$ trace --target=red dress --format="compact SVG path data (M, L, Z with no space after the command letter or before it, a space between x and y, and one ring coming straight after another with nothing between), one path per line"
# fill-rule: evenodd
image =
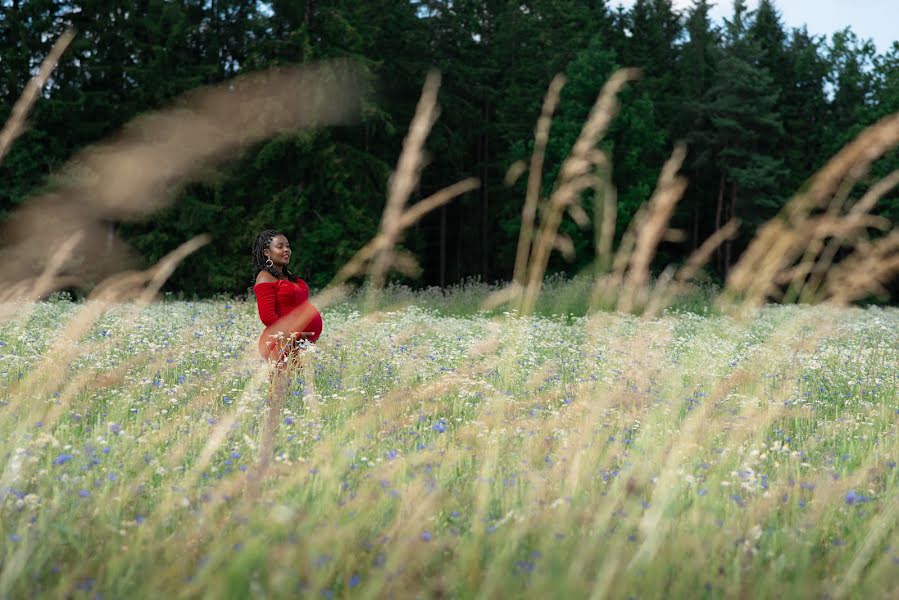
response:
M261 321L266 325L258 343L260 353L264 358L279 361L295 349L294 341L299 338L301 333L308 332L306 339L314 342L320 337L323 325L319 312L309 301L309 288L303 280L294 281L282 280L258 283L253 288Z

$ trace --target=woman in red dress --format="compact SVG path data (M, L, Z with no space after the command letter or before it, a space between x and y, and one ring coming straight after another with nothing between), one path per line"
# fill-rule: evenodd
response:
M288 357L297 357L299 340L317 341L322 331L322 319L316 308L308 301L309 289L306 283L291 273L287 267L291 254L289 242L283 234L274 230L265 230L258 235L253 249L255 278L254 292L260 319L266 327L259 340L258 346L261 356L278 364L286 364Z

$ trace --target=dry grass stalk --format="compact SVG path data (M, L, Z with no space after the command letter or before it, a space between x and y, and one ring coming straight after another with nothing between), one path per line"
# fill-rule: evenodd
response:
M399 226L396 230L400 233L413 225L427 213L447 203L458 196L478 188L481 183L475 178L469 178L441 190L406 209L398 218ZM340 285L351 278L363 273L367 264L376 256L381 253L389 251L393 253L393 266L397 267L397 250L390 250L396 242L396 238L392 238L388 233L382 230L368 243L355 254L338 272L328 287Z
M733 302L750 307L759 305L769 298L781 297L778 286L785 271L804 255L799 269L793 271L794 278L784 297L790 299L799 297L819 299L819 278L814 279L804 292L805 279L815 268L815 260L819 263L818 270L829 264L837 248L825 249L822 238L816 237L813 225L818 225L820 217L812 217L812 212L829 207L826 216L835 217L842 209L844 199L855 184L868 170L872 163L899 144L899 112L883 119L865 130L827 163L812 179L809 188L792 199L784 208L781 214L762 226L755 237L728 276L724 303ZM896 175L890 175L880 184L874 186L850 212L846 231L835 232L834 237L844 239L848 231L863 229L866 224L862 216L871 210L879 197L895 185ZM872 281L862 287L877 287L879 283ZM826 227L816 232L829 234ZM822 261L817 259L823 249ZM833 289L825 285L823 289Z
M829 270L824 285L830 301L837 305L847 305L851 302L873 294L882 297L889 296L885 287L899 272L899 229L894 229L890 234L873 242L861 246L851 255Z
M561 167L558 180L542 212L539 231L532 244L532 249L529 255L527 281L519 308L522 313L529 314L534 310L548 263L550 253L556 242L558 229L563 215L570 205L576 202L585 189L598 189L602 184L602 179L597 174L597 170L606 164L606 156L596 148L618 111L620 104L617 96L626 84L640 76L637 69L622 69L613 74L603 87L576 141Z
M686 178L677 174L681 167L686 156L686 147L679 145L662 169L656 189L644 209L640 211L633 221L635 239L634 252L629 256L627 272L624 278L624 289L619 301L619 310L630 313L639 305L645 303L645 299L639 297L641 292L645 290L649 281L651 262L658 246L665 234L675 206L682 196L687 186Z
M867 237L862 229L864 220L871 218L868 214L883 196L899 184L899 170L895 170L870 188L859 201L850 208L844 220L850 226L850 230L859 229L856 240L863 240ZM827 244L811 271L808 279L798 293L799 301L804 302L815 302L823 295L821 289L822 281L828 272L838 251L843 244L844 236L834 236ZM872 226L888 229L890 225L888 221L882 220L878 223L872 223Z
M360 273L367 262L370 287L367 302L369 308L374 306L375 297L384 286L389 268L396 268L408 274L415 274L418 270L417 262L410 255L394 250L404 230L416 222L428 212L448 202L457 196L477 188L480 184L477 179L469 178L446 188L421 201L408 210L403 210L418 182L425 160L424 145L428 135L439 114L437 95L440 85L440 75L436 72L430 72L427 77L397 165L397 169L391 177L388 186L388 195L377 236L357 253L336 275L331 285L340 285L350 278Z
M205 169L249 144L286 130L347 121L358 113L357 73L348 64L339 62L252 74L186 94L171 108L135 118L112 140L84 149L66 164L55 190L30 200L4 223L3 260L0 264L0 281L5 287L22 281L45 269L42 256L35 257L29 246L36 235L49 230L64 240L80 232L81 240L60 272L68 285L92 286L111 273L118 272L135 255L109 228L108 223L138 218L168 203L183 183L201 175Z
M694 280L700 269L710 261L713 254L718 247L727 240L734 238L739 229L740 222L736 219L732 219L709 237L693 252L686 262L678 271L675 277L676 282L685 285Z
M612 263L614 237L617 219L617 190L613 184L610 173L606 173L601 176L603 183L595 195L595 214L602 214L600 224L596 229L597 274L607 273Z
M77 316L66 324L37 367L30 372L29 376L10 387L12 398L19 400L26 397L44 397L59 386L59 381L48 374L64 376L67 367L76 356L68 350L81 339L96 320L113 305L134 300L138 301L131 314L151 301L167 277L184 258L209 241L209 236L203 235L189 240L164 257L153 267L145 271L120 274L111 277L95 288ZM30 390L26 395L22 390Z
M561 91L566 81L564 75L558 74L551 82L544 99L540 116L535 127L534 146L530 161L526 195L522 212L521 225L512 280L519 285L524 285L525 281L540 193L542 180L542 175L546 146L548 142L552 118L558 104Z
M0 133L0 163L5 157L15 140L22 134L27 116L40 94L46 82L75 35L74 30L68 29L56 41L48 54L42 62L37 74L29 80L20 97L12 108L11 114Z
M419 180L424 161L424 143L438 116L437 97L440 84L440 75L433 71L428 74L407 135L403 143L403 148L395 171L389 180L387 201L381 219L380 232L386 239L385 247L375 256L369 269L369 275L376 290L382 287L391 263L391 251L400 234L400 222L404 206Z

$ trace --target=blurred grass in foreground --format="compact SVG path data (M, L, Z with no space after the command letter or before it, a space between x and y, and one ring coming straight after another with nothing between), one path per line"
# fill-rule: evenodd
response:
M0 326L0 597L222 597L318 595L345 597L510 597L820 597L824 595L887 598L897 584L897 443L899 310L767 307L743 320L685 312L647 320L618 314L555 318L437 312L434 299L424 292L419 303L409 293L399 309L362 316L350 301L333 305L324 315L329 334L289 377L288 392L275 434L274 461L261 478L254 476L266 417L267 369L254 355L243 354L259 334L254 304L241 301L175 302L119 306L102 315L80 339L62 348L72 363L65 369L42 368L60 328L90 306L62 300L13 307L29 317Z

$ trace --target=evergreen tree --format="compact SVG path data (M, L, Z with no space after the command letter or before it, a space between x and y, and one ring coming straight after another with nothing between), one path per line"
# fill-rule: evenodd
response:
M752 226L772 216L783 203L783 192L779 185L786 175L782 159L766 149L770 147L768 140L784 134L781 118L777 110L778 94L772 78L766 68L759 66L762 51L748 34L747 12L744 0L735 0L733 19L725 21L724 44L717 66L716 82L709 91L707 109L710 115L710 131L698 132L698 138L710 148L718 178L714 217L716 229L732 218L741 218ZM725 273L735 256L735 249L728 241L719 257L720 267Z
M711 7L708 0L695 0L687 15L685 23L686 39L683 44L676 71L680 85L679 96L681 100L672 127L674 139L689 141L688 154L684 169L690 182L674 219L690 233L692 248L696 248L709 233L710 221L706 216L710 210L708 198L713 196L718 183L715 171L715 158L712 148L712 137L713 131L708 101L718 70L717 62L720 57L720 33L711 20L710 13Z

